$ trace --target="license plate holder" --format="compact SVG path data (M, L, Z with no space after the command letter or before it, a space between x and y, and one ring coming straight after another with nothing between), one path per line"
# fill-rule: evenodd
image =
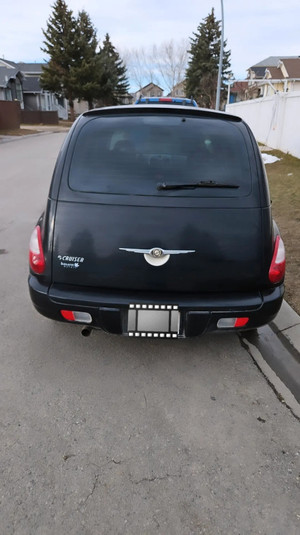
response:
M179 333L180 321L180 313L177 305L159 304L161 305L151 304L130 304L128 311L128 335L132 337L163 338L177 338Z

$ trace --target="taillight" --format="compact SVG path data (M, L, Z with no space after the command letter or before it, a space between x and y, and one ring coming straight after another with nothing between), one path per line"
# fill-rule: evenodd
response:
M42 247L41 232L40 226L37 226L32 233L30 240L29 249L29 260L30 266L33 272L40 274L44 272L45 268L45 261Z
M285 250L283 242L280 236L277 236L275 243L274 251L269 272L269 280L274 284L278 283L284 278L285 272L285 266L286 262L285 257Z
M241 318L237 318L234 325L235 328L242 327L243 327L248 323L249 319L248 317L239 317Z
M243 327L249 322L249 317L226 317L224 318L220 318L217 323L217 327L226 329L227 328L231 328L229 329Z
M73 311L67 310L61 310L61 314L63 317L65 319L69 321L76 321L75 318Z
M63 318L69 321L74 321L82 323L91 323L92 321L92 317L89 313L85 312L78 311L64 310L60 310L61 314Z

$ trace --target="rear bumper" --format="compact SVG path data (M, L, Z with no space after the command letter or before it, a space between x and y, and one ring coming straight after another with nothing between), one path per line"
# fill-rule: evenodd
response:
M164 304L177 305L180 313L180 324L178 337L187 337L200 335L206 332L225 330L232 330L218 328L217 323L221 318L242 317L249 317L249 321L245 327L239 327L238 330L254 329L272 321L279 311L283 299L284 289L283 284L260 292L246 293L200 294L188 294L137 292L128 292L119 290L102 290L64 285L55 285L49 286L42 284L35 276L30 275L28 280L30 295L34 306L39 313L54 320L67 322L61 315L61 310L73 310L90 313L93 322L88 325L93 328L98 328L113 334L127 334L128 308L130 304L148 304L159 305Z

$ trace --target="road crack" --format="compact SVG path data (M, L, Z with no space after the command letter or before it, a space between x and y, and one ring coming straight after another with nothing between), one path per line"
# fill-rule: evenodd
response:
M83 505L84 506L94 493L98 484L99 479L100 475L101 474L95 474L92 490L91 491L84 500L83 500L81 505Z
M181 477L181 474L167 474L163 476L160 476L146 477L136 481L132 480L132 484L133 483L137 485L140 484L144 482L148 482L150 483L152 482L166 480L170 478L177 478Z
M278 331L281 333L285 332L286 331L287 331L292 328L300 325L299 322L295 324L280 330Z

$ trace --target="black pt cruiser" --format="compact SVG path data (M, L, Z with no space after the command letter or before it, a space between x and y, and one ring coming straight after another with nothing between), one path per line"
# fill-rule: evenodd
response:
M250 129L239 117L189 106L138 103L140 105L114 107L92 110L79 117L66 138L57 160L46 206L31 236L29 289L32 301L38 312L51 319L83 325L83 334L87 335L93 328L134 337L179 338L199 335L210 331L254 329L271 321L279 310L283 298L285 262L284 246L275 223L272 219L267 179L259 150Z

